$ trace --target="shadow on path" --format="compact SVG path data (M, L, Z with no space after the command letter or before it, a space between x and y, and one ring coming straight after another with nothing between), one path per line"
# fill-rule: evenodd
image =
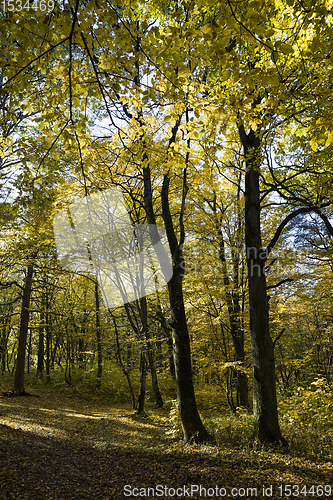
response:
M165 437L164 426L145 419L134 418L128 408L91 407L76 399L42 397L35 401L20 399L0 399L0 499L67 500L118 500L128 498L160 498L166 500L173 498L205 498L205 489L191 496L190 486L197 485L206 488L206 498L220 498L224 497L245 498L262 497L262 486L273 485L271 498L282 498L277 485L293 484L304 485L333 483L332 467L295 458L288 455L258 452L247 453L235 450L220 451L215 447L190 447L182 451L181 445ZM221 494L212 495L213 489ZM244 488L238 492L231 488ZM166 495L161 493L169 488ZM179 487L179 496L175 494ZM299 495L299 499L308 497Z

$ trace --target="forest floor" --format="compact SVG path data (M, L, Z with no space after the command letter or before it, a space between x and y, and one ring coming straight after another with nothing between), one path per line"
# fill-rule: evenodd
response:
M154 411L147 418L135 416L129 406L90 403L75 396L34 391L35 396L26 397L0 398L0 499L67 500L115 500L129 498L163 499L178 498L285 498L289 497L287 485L295 485L290 498L333 498L333 473L332 464L297 456L290 451L262 447L242 450L208 445L196 445L186 446L166 435L168 414L166 410ZM317 485L332 485L332 495L321 494L321 489L316 489Z

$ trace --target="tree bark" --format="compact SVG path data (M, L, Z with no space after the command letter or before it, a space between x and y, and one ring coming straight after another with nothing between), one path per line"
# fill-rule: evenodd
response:
M226 396L228 405L230 409L233 414L236 414L236 407L233 400L232 387L231 389L232 383L231 384L232 380L233 371L228 367L226 371Z
M175 368L174 364L173 351L172 328L170 327L164 314L160 303L158 303L157 308L157 317L165 333L165 339L167 344L168 352L168 360L169 370L170 374L174 380L176 379Z
M169 355L168 358L169 371L171 376L175 381L176 379L176 374L174 358L173 353L173 341L171 333L167 338L167 343Z
M46 344L46 382L50 382L50 374L51 348L50 335L49 314L49 310L48 312L49 305L48 292L46 292L45 295L45 305L46 309L45 316L45 322Z
M102 374L102 353L101 336L100 313L100 304L99 295L98 284L99 283L95 282L95 304L96 310L95 308L96 316L96 334L97 348L98 360L97 381L97 385L100 386Z
M116 342L117 350L117 356L121 369L127 380L131 397L132 404L132 408L135 409L136 405L136 402L133 388L129 372L125 365L125 364L122 359L119 338L118 326L117 325L116 320L110 309L109 308L109 312L112 317L114 325Z
M40 313L40 322L38 340L38 349L37 368L37 375L40 377L44 376L43 375L44 363L44 312L43 309ZM43 302L42 304L42 309L43 307Z
M150 342L152 341L149 337L148 330L146 334L147 350L147 355L148 359L149 369L151 373L152 387L154 395L155 401L157 407L163 407L163 400L159 389L156 369L154 360L153 351Z
M145 413L144 409L145 407L146 382L147 370L146 356L144 351L141 351L140 356L140 380L139 393L137 401L136 410L139 415L144 415Z
M10 333L11 327L11 319L12 307L9 307L7 314L4 318L2 325L1 346L1 357L2 375L6 370L6 361L8 358L8 341Z
M30 328L29 337L28 347L27 354L27 374L31 373L30 372L31 355L32 353L32 333Z
M67 384L71 386L71 368L72 356L71 341L69 333L68 324L66 326L66 361L65 376L65 380Z
M265 272L266 254L262 247L260 220L260 201L259 178L260 156L260 139L252 129L247 135L242 124L238 128L244 152L246 165L245 184L245 233L249 291L250 321L251 345L252 349L254 378L253 385L253 403L255 419L255 432L260 440L269 442L282 441L282 437L278 420L275 373L274 347L269 331L269 314Z
M169 206L169 186L170 180L167 173L164 177L161 195L162 201L162 213L171 254L173 261L173 275L168 284L172 321L171 325L173 334L173 352L176 380L178 405L185 442L193 441L202 442L212 439L201 421L197 408L193 383L190 342L184 305L182 283L184 272L185 263L182 250L185 235L183 223L183 218L187 188L186 183L186 168L184 173L182 206L180 217L181 235L178 243ZM143 170L144 178L144 201L151 238L153 244L160 240L156 227L156 220L153 205L150 167L146 166Z
M197 408L193 382L190 341L188 330L184 304L182 283L184 274L185 262L183 255L182 248L185 236L182 217L184 212L186 191L186 172L184 172L182 210L181 208L180 221L181 231L179 243L178 243L170 211L168 195L170 178L165 174L162 190L162 212L171 253L173 260L173 275L171 279L168 283L168 287L172 320L174 362L176 378L178 406L184 435L184 441L188 442L192 440L199 442L210 441L211 437L205 428L202 422Z
M25 361L26 348L29 320L29 312L33 275L33 264L28 264L27 271L23 293L20 321L20 325L16 366L14 380L14 386L12 391L13 395L24 395L25 393L24 381Z
M221 220L218 228L219 246L219 256L222 266L222 271L224 283L224 289L230 325L230 333L232 338L234 349L234 359L243 365L245 360L244 341L244 331L241 324L241 314L238 278L239 256L233 256L233 264L234 270L232 284L230 281L227 268L227 264L225 254L225 248L223 235L221 225L223 220ZM241 369L236 369L237 383L237 405L242 407L249 408L248 387L248 382L246 373Z

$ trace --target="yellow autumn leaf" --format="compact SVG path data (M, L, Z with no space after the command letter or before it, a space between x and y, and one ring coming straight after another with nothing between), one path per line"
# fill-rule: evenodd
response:
M318 149L318 145L315 139L311 139L310 144L311 148L315 153Z

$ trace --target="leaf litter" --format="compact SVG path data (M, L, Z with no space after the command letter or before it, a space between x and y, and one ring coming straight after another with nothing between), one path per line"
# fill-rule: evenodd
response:
M115 406L110 403L89 405L77 397L41 393L39 398L0 398L0 499L36 500L115 500L129 498L163 499L178 498L206 498L234 497L243 498L264 497L262 489L272 486L271 491L265 490L270 498L284 498L277 486L296 485L310 489L311 485L332 485L332 495L323 498L333 496L333 471L332 464L293 455L292 451L264 447L237 449L208 445L185 445L180 441L167 435L167 425L168 415L166 410L152 410L148 418L136 416L129 406ZM317 498L312 494L299 494L297 498ZM201 493L194 490L191 496L191 485L201 486Z

